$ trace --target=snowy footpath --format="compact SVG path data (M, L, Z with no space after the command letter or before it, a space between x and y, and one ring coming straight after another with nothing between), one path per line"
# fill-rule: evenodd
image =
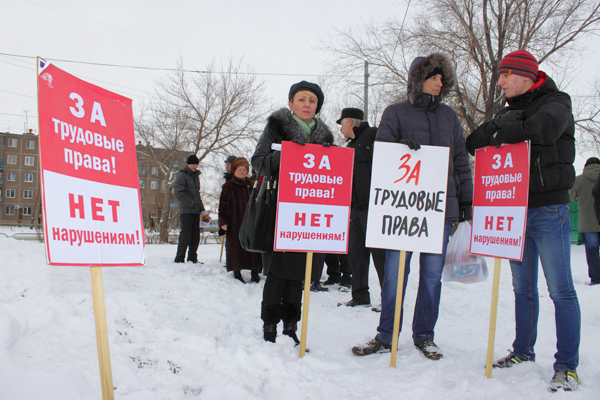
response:
M439 317L435 340L445 354L440 361L428 361L412 346L411 325L418 279L417 257L413 257L405 304L406 314L399 344L396 368L389 368L390 353L360 357L352 356L351 347L374 338L379 315L368 308L337 307L338 303L350 300L350 295L333 286L328 293L310 293L307 346L311 350L301 359L290 337L278 336L276 344L263 342L260 306L264 276L259 284L241 284L219 262L220 244L206 244L199 247L199 258L205 265L174 264L175 245L147 245L147 267L102 268L115 398L131 400L173 399L422 399L600 399L600 286L590 287L583 246L572 246L573 273L582 313L582 335L579 366L580 386L576 392L548 393L547 385L552 376L555 347L554 309L540 270L541 311L535 363L525 363L507 370L494 370L492 379L484 377L492 287L493 259L487 259L491 274L487 282L472 284L444 283ZM89 267L53 267L46 265L44 245L36 241L20 241L0 235L0 400L101 400L101 392ZM514 337L514 301L508 262L502 261L502 266L494 359L506 355ZM370 278L374 305L379 303L377 277L372 267ZM249 280L249 270L243 276Z

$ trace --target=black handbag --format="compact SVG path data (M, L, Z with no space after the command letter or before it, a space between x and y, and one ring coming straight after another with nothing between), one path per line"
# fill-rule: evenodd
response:
M260 178L260 173L264 166L265 159L267 163L267 173L262 180L260 187L258 184L259 180L256 181L251 192L240 229L238 237L241 245L246 251L253 252L264 253L273 252L274 244L275 229L277 205L277 190L278 172L271 174L271 166L270 157L265 157L257 176Z

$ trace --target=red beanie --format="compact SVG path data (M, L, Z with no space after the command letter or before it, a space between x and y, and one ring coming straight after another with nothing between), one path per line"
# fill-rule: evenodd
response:
M525 50L519 50L507 54L500 62L498 70L498 74L506 73L509 74L515 74L530 78L535 82L538 80L538 62L532 54Z

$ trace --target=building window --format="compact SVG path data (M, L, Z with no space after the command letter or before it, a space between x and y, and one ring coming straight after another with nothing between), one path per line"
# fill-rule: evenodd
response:
M155 196L151 196L151 203L156 203L156 199Z
M32 208L30 207L21 207L24 216L28 216L32 215Z
M16 181L16 172L8 172L7 171L6 176L7 181Z
M7 155L7 164L17 165L17 156L15 155Z
M27 140L26 143L26 149L35 149L35 141L33 140Z
M34 174L32 173L25 173L24 176L24 182L33 182L34 180Z
M5 193L5 197L8 198L15 198L15 189L6 189Z
M158 181L151 181L151 189L158 189Z
M141 203L144 203L144 197L142 194L140 197Z
M158 167L152 167L152 175L157 176L158 174Z
M32 199L33 197L33 190L24 190L23 193L23 198L26 199Z
M25 156L24 164L27 166L34 166L34 157L29 156Z
M15 214L15 210L14 206L6 206L5 209L5 215L13 215Z
M143 180L139 180L139 187L140 189L144 189L145 187L145 181Z
M138 170L139 174L145 174L146 172L146 166L138 166Z
M8 138L8 147L16 148L18 143L16 138Z

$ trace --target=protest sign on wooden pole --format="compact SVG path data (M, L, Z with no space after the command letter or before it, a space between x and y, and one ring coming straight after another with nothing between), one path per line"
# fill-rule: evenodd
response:
M274 251L307 252L300 350L300 357L305 356L309 302L312 268L313 252L346 254L348 250L348 235L351 198L354 149L307 144L303 146L285 141L279 146L275 146L274 150L282 152L279 175L277 211L274 246Z
M477 150L475 156L473 211L470 251L471 254L495 257L494 273L485 374L486 378L491 378L495 339L501 259L522 260L525 240L529 183L529 168L530 162L529 141L513 144L504 144L500 147L488 146Z
M488 347L486 362L485 374L487 378L491 378L491 374L493 359L495 336L497 313L498 303L499 285L501 262L501 258L495 258L494 268L493 285L491 305L490 320L489 328Z
M47 264L90 267L102 392L104 400L110 400L114 398L101 267L110 266L145 266L145 242L140 198L131 100L79 79L38 57L38 107L40 163L46 255Z
M446 147L424 145L417 151L410 150L406 145L397 143L375 142L373 158L373 171L370 190L369 209L366 232L366 247L401 251L400 255L395 304L394 321L390 367L395 367L403 292L406 251L413 251L439 254L443 253L446 196L450 149ZM390 307L390 303L381 306Z
M102 394L104 400L114 400L114 395L109 347L104 296L102 273L102 267L90 267L94 310L99 363L101 380Z
M306 347L307 323L308 319L309 301L311 281L313 253L308 251L306 259L306 267L305 274L303 306L302 317L302 327L301 332L300 351L299 356L303 357L305 353Z
M405 267L406 251L402 250L400 254L399 264L398 279L396 297L395 310L394 325L392 339L392 347L391 354L390 367L396 367L396 358L398 343L397 339L399 335L400 324L402 309L403 290L404 284Z

